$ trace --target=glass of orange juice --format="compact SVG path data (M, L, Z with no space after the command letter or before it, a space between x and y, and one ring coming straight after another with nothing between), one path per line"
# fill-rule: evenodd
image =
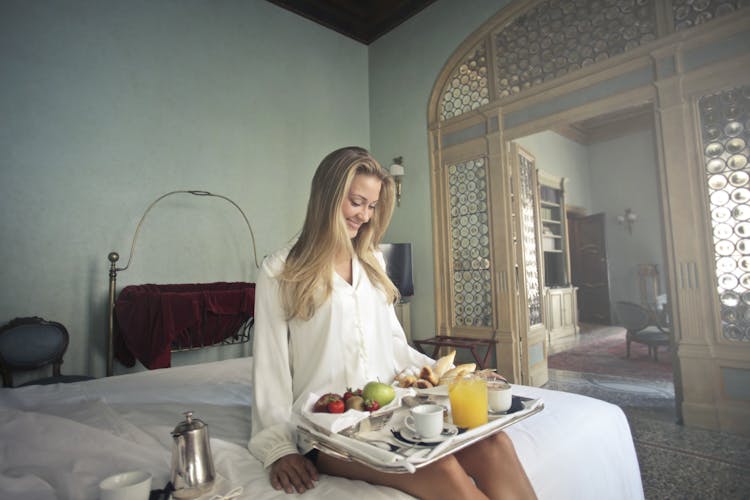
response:
M486 381L478 376L467 376L456 379L449 387L449 396L453 421L457 427L472 428L482 425L488 422L488 402Z

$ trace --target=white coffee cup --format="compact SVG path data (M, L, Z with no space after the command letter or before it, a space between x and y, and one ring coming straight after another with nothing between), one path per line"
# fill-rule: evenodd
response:
M511 387L508 383L500 381L487 382L488 402L488 409L492 412L500 413L501 412L506 412L511 408L512 402L512 394Z
M150 494L152 479L151 474L141 471L131 471L113 475L101 481L99 485L101 500L147 500Z
M419 435L420 439L429 438L433 438L440 435L443 429L443 416L445 408L443 406L434 404L422 404L412 408L409 414L404 421L405 426L413 432Z

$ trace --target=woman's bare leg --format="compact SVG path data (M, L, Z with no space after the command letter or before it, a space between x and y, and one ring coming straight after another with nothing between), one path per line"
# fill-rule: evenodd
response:
M373 484L389 486L425 500L462 499L460 500L480 499L484 500L488 497L480 491L455 457L449 456L434 463L419 469L414 474L404 473L385 473L354 462L347 462L320 452L317 459L317 467L321 473L365 481Z
M456 452L455 456L466 471L476 482L478 487L491 499L497 499L510 500L515 499L524 500L536 498L533 488L519 460L512 442L504 432L500 432L485 439L463 450Z

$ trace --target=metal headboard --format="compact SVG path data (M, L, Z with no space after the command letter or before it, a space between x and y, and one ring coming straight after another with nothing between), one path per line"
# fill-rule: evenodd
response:
M188 194L196 196L203 196L220 198L228 202L238 210L242 216L250 233L255 267L259 268L254 232L246 215L239 205L229 198L225 196L201 190L179 190L169 192L160 196L149 205L142 216L138 224L134 233L127 263L124 267L116 267L120 257L118 253L113 251L108 254L108 259L110 263L109 276L108 321L107 356L107 376L113 375L113 370L114 354L113 350L114 328L114 309L116 290L117 273L121 271L127 270L131 263L133 257L138 236L145 219L154 206L166 197L176 194Z

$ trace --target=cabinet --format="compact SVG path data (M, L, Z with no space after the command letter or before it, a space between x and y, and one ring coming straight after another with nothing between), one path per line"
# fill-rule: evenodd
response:
M558 352L570 347L575 343L578 331L577 312L577 287L567 286L568 287L549 288L545 288L546 320L549 338L549 347L550 353Z
M550 351L563 349L573 342L578 331L576 288L570 284L570 264L567 219L565 211L565 179L539 171L538 176L539 188L540 222L543 256L545 318L548 329Z

